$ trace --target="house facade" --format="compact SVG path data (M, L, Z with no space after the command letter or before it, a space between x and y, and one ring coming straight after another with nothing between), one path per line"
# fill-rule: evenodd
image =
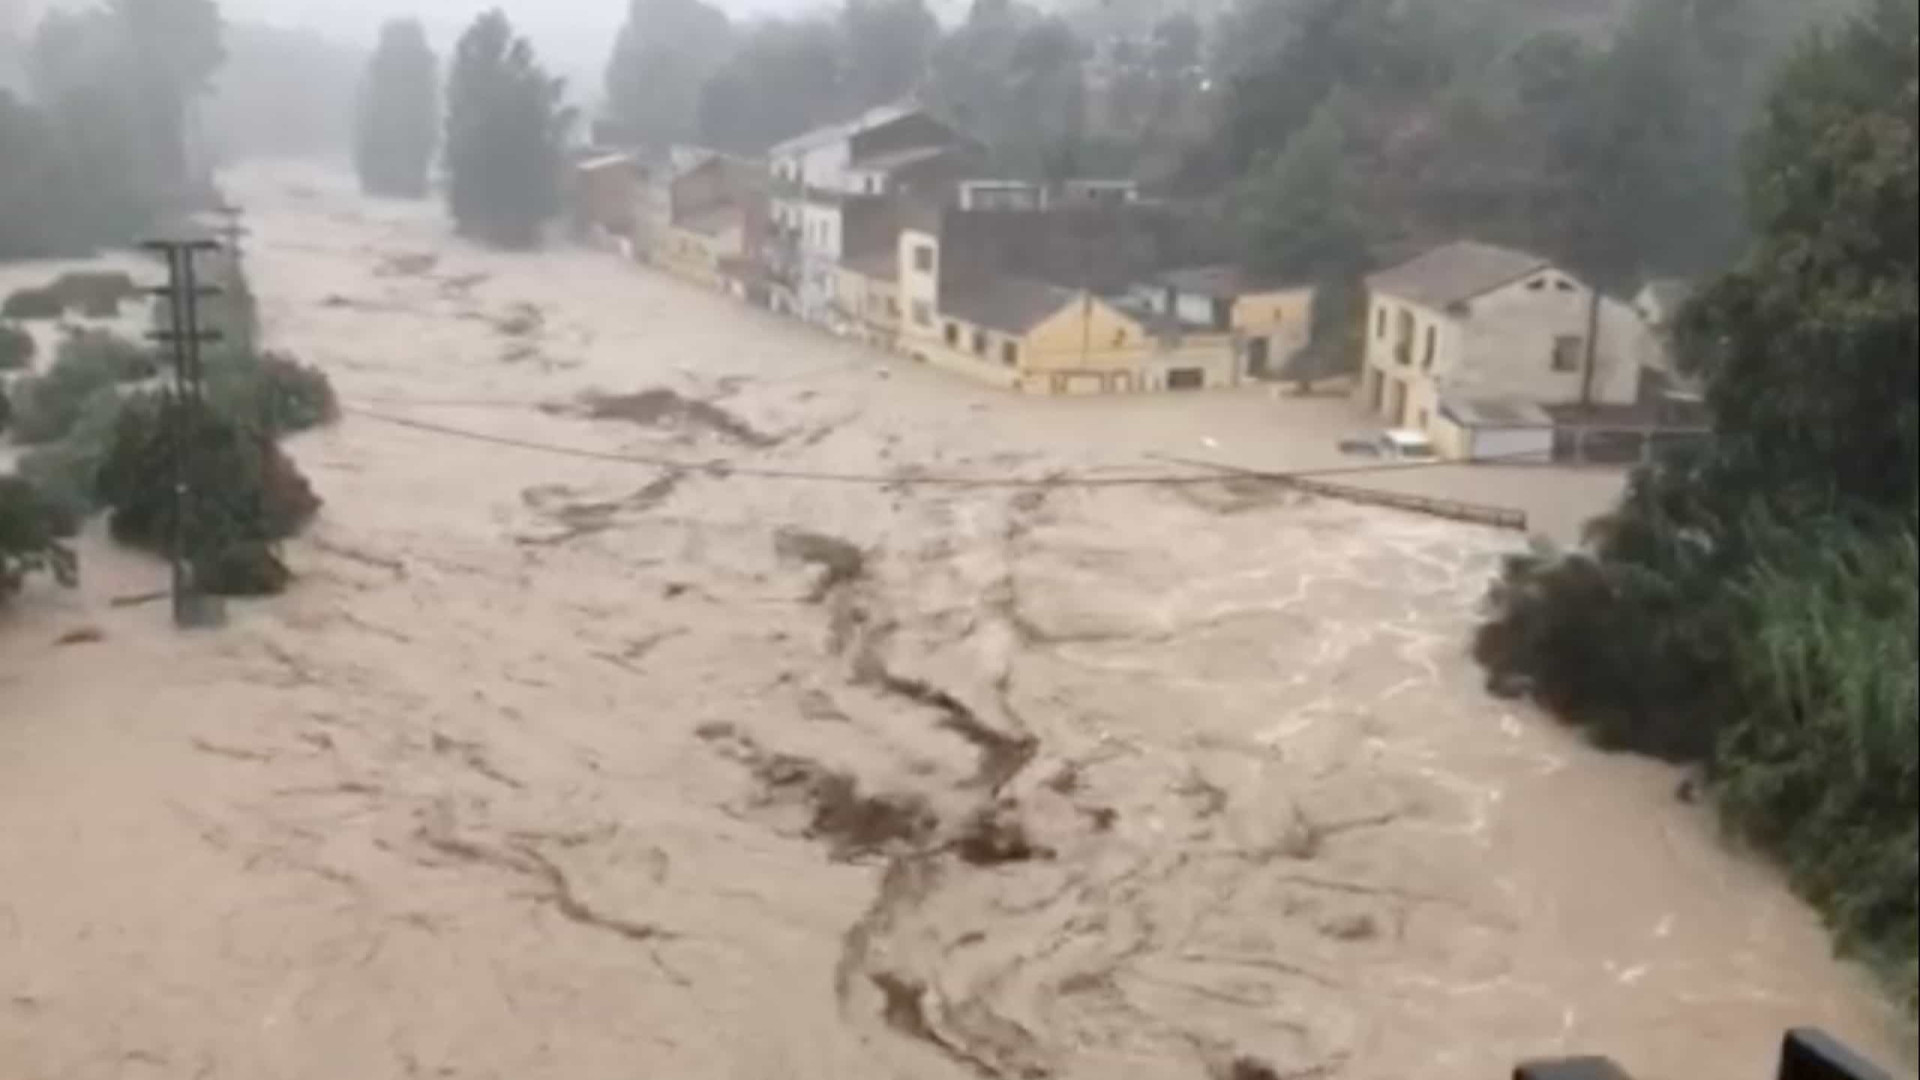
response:
M849 205L913 197L939 201L983 158L980 146L916 106L894 105L871 110L850 121L817 129L775 146L770 152L772 239L767 255L775 307L817 324L848 332L851 326L839 306L841 260L851 254L868 254L847 241Z
M1253 277L1232 266L1218 265L1168 270L1129 290L1131 305L1192 331L1227 333L1243 379L1257 381L1278 377L1287 364L1311 342L1314 286Z
M748 275L742 264L755 263L766 232L766 203L763 172L760 163L715 153L675 176L668 185L669 219L652 245L652 261L675 274L706 287L739 293L745 289Z
M1005 274L949 274L943 269L941 235L924 227L907 227L900 236L898 294L903 313L897 347L914 358L996 386L1039 394L1062 395L1218 388L1239 382L1231 330L1180 327L1142 314L1089 291Z
M1654 342L1644 322L1629 305L1599 294L1574 275L1541 257L1484 244L1458 241L1370 277L1363 370L1356 389L1359 405L1391 427L1434 433L1446 401L1499 401L1543 405L1631 405L1639 399L1641 373Z

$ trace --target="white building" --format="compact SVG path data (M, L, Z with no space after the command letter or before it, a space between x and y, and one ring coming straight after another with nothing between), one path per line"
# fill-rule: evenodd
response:
M1357 390L1360 404L1390 426L1442 435L1438 428L1450 403L1457 414L1447 426L1466 424L1466 415L1525 414L1529 429L1537 425L1539 413L1525 406L1626 406L1639 401L1642 368L1657 353L1657 340L1632 306L1597 293L1574 275L1539 256L1464 240L1449 244L1370 277L1364 366Z
M835 320L839 265L848 248L845 238L845 206L855 200L882 200L910 194L942 194L953 186L981 155L978 145L914 105L893 105L870 110L849 121L817 129L772 147L768 154L773 183L771 211L774 240L769 253L774 305L824 326Z

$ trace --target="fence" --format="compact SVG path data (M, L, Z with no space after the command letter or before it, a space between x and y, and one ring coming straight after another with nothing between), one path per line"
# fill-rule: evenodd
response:
M1704 427L1659 425L1644 426L1592 425L1558 425L1554 430L1552 459L1556 463L1579 464L1644 464L1666 447L1704 440L1710 437L1710 430Z

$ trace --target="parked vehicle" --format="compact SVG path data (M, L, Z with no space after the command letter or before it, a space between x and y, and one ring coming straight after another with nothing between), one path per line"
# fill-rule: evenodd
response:
M1381 431L1372 437L1342 439L1338 445L1341 452L1351 455L1381 458L1387 460L1415 461L1437 459L1437 454L1430 440L1424 433L1403 429Z

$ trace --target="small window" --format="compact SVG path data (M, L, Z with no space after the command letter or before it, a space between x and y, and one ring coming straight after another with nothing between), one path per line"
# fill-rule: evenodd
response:
M931 273L933 269L934 257L934 248L930 245L922 244L915 246L913 254L914 264L914 269L919 272L926 273Z
M866 181L866 191L870 194L877 193L879 184L877 178L873 177L868 177Z
M1388 316L1386 308L1383 306L1377 310L1376 325L1376 338L1382 338L1386 337Z
M1012 341L1004 341L1001 346L1001 358L1004 365L1011 367L1018 364L1018 345Z
M914 300L912 304L913 321L920 326L932 326L931 308L929 302L922 300Z
M889 316L896 318L900 315L900 308L897 299L891 298L886 299L886 309Z
M944 334L947 344L957 346L959 339L959 329L956 323L950 322L946 322L944 329Z
M1124 346L1127 341L1127 333L1125 328L1116 330L1113 341L1114 346Z
M975 329L972 333L972 348L975 355L985 356L988 350L988 336L983 330Z
M1431 369L1435 359L1437 347L1437 327L1430 324L1426 329L1423 363L1423 369Z
M1563 279L1559 279L1555 281L1555 287L1558 291L1565 292L1572 292L1576 289L1573 284Z
M1570 335L1563 335L1554 337L1552 357L1552 370L1556 372L1572 372L1580 370L1583 356L1584 339L1580 336Z
M1420 409L1417 415L1417 428L1423 431L1427 430L1429 425L1429 412L1425 409Z
M1528 291L1540 291L1544 289L1546 284L1546 278L1531 280L1527 285Z

